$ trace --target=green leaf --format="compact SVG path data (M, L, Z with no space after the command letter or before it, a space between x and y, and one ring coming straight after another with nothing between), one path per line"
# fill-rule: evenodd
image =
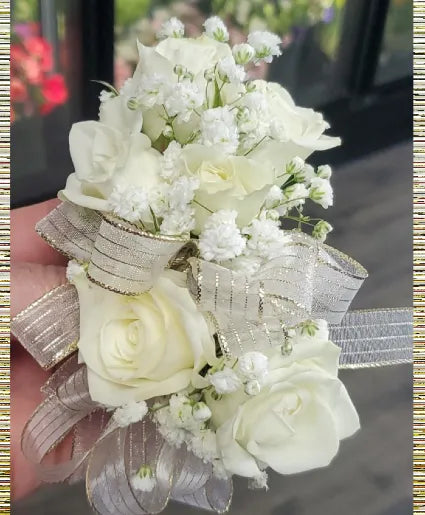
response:
M117 89L112 85L105 81L97 80L91 80L91 82L99 83L107 88L117 96L119 95L119 93Z
M301 332L303 335L314 336L319 328L316 322L312 320L306 320L302 325Z

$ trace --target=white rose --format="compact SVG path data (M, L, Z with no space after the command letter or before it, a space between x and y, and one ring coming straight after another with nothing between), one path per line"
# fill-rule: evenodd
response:
M295 157L306 159L315 151L327 150L341 144L340 138L332 137L323 134L325 130L329 128L329 124L324 120L322 115L312 109L297 106L288 92L283 87L276 83L268 83L260 80L255 82L257 91L264 93L266 97L271 117L270 123L279 129L276 135L281 141L270 140L266 141L251 153L251 157L260 160L271 160L278 169Z
M177 64L182 65L188 69L195 77L203 78L204 72L212 68L220 59L233 56L229 45L212 39L205 35L201 35L200 37L179 39L173 38L169 38L162 41L156 46L156 51L170 62L173 67Z
M124 162L127 154L127 146L124 134L116 129L99 122L93 121L86 121L73 124L69 136L69 143L71 156L77 176L81 180L92 183L98 183L107 181Z
M156 47L147 47L138 42L139 62L126 93L128 97L136 96L137 89L143 77L155 74L161 75L171 86L177 82L177 76L174 72L174 66L179 65L187 69L194 76L193 81L199 91L205 91L206 81L204 75L205 71L214 67L220 59L232 56L229 46L214 40L204 35L197 38L167 38L159 43ZM153 142L160 137L166 125L162 106L157 106L143 109L143 132L147 134ZM189 137L192 131L196 129L198 121L197 116L192 116L192 119L184 123L174 123L174 132L178 140L183 142Z
M213 146L209 147L197 144L185 146L181 153L186 165L187 172L199 179L199 187L195 194L195 206L196 232L201 231L211 212L222 210L234 210L238 212L237 224L240 228L248 225L259 212L271 186L275 180L275 173L272 167L254 161L245 156L226 156Z
M143 116L141 110L130 110L127 104L127 97L120 95L109 99L101 103L99 111L99 120L100 122L121 132L126 136L130 134L134 134L140 132L143 124Z
M260 393L252 398L240 390L217 401L210 397L206 400L212 412L212 422L217 429L217 440L225 468L232 473L249 477L258 477L264 464L282 474L292 474L328 465L337 452L340 440L352 435L359 427L358 416L345 388L337 377L339 350L332 342L316 340L295 346L292 355L286 358L276 351L270 358L270 370Z
M121 406L133 401L142 401L156 396L172 394L188 387L191 382L196 386L208 385L197 373L208 363L215 363L215 347L204 318L197 308L186 287L183 274L168 269L149 292L135 297L129 297L110 292L93 284L85 276L76 278L75 283L78 291L80 306L80 326L79 359L87 365L89 390L93 400L110 406Z
M146 135L139 133L126 137L121 133L113 129L107 128L98 122L81 122L85 124L98 124L93 127L74 125L70 135L70 149L76 171L68 177L65 189L58 193L61 200L68 200L78 205L92 209L104 211L109 211L108 198L117 184L142 189L149 192L159 184L161 168L161 154L150 146L150 140Z

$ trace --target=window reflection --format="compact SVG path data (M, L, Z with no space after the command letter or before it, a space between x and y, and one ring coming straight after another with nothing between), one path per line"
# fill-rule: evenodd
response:
M251 30L272 30L282 38L283 56L269 65L264 63L250 70L250 78L263 78L280 82L291 91L297 101L309 105L320 105L339 93L328 86L332 84L333 66L336 58L345 0L250 0L204 0L184 2L168 0L115 0L115 15L116 19L115 32L115 81L119 88L133 71L138 59L135 41L137 37L144 45L152 45L156 43L155 35L163 22L172 16L176 16L184 22L187 36L198 36L202 30L202 25L206 18L213 14L221 16L228 27L232 44L244 41Z
M80 14L81 2L65 0L16 0L12 2L11 45L11 82L10 86L11 104L11 130L12 146L11 150L12 182L15 205L37 200L50 195L62 186L71 166L68 147L68 135L71 124L82 116L81 109L81 87Z
M391 0L390 6L386 23L384 39L380 56L376 79L376 84L382 84L408 76L412 75L413 65L413 50L412 46L413 22L413 0Z

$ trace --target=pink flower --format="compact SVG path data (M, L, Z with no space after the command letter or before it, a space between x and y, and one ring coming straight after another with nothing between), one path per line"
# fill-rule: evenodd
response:
M45 101L40 110L41 114L47 114L53 110L53 108L66 102L68 98L68 90L65 83L63 76L59 74L55 74L43 80L42 89L42 93L44 97Z
M30 55L32 57L38 60L41 68L43 72L47 72L51 70L53 65L52 52L51 46L45 39L40 37L35 36L24 40L24 46Z

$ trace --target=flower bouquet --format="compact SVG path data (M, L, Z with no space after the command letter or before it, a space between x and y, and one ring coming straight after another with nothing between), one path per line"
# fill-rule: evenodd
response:
M296 106L288 92L278 84L249 80L244 66L269 61L280 54L279 38L270 32L250 32L247 42L229 47L227 27L216 16L205 21L205 33L196 39L184 38L184 25L174 18L164 24L158 36L163 40L153 49L138 44L140 60L133 77L118 91L112 86L101 92L99 120L76 123L70 131L70 148L75 170L58 196L64 202L37 225L37 232L52 246L70 258L66 282L27 308L13 320L12 331L44 369L56 368L43 390L46 397L23 431L22 448L44 481L85 480L92 509L103 515L156 513L165 508L170 499L221 513L230 508L233 474L246 477L251 488L267 488L267 468L286 475L329 465L343 439L359 430L359 417L338 374L338 369L386 365L410 361L410 309L346 312L367 274L361 265L324 243L330 224L304 214L309 201L326 208L332 204L331 167L314 168L305 162L311 153L340 145L340 139L323 134L329 127L319 113ZM73 458L59 465L47 465L45 458L72 429L74 433Z

